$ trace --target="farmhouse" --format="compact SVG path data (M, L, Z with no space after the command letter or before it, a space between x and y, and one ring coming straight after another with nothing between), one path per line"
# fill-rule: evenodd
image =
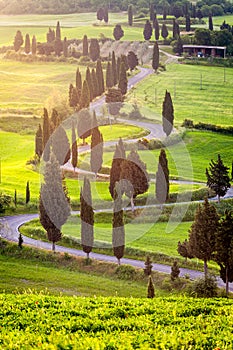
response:
M195 45L183 45L183 51L184 53L188 53L190 56L205 57L210 57L208 56L216 57L220 57L225 58L226 52L226 47L224 46L213 46Z

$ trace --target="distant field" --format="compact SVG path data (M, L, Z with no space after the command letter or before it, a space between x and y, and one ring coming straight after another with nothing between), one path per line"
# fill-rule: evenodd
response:
M173 64L166 65L166 71L157 75L155 74L148 77L138 85L137 85L133 91L129 92L128 103L136 99L139 106L147 105L155 114L155 118L161 120L162 104L166 89L170 92L173 101L175 118L174 119L175 124L181 124L185 118L194 120L196 122L201 122L232 126L233 118L232 92L233 86L233 69L229 68L225 68L225 78L226 82L224 82L224 68L220 67L207 67L195 65Z

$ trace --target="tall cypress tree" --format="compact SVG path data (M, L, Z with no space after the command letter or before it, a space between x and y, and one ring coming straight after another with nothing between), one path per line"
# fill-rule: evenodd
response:
M168 36L168 31L167 27L165 23L162 24L161 35L164 39L165 40Z
M190 19L190 15L188 13L186 16L186 32L189 32L191 29Z
M57 21L56 30L56 37L55 38L59 40L61 40L61 34L60 23L61 22Z
M92 127L91 144L91 159L90 157L91 163L91 169L97 176L97 174L100 170L102 166L103 160L103 137L99 130L98 126L97 126L93 128Z
M143 32L144 38L146 40L150 40L150 39L152 35L152 28L151 24L149 20L147 20L145 24Z
M150 3L149 9L150 15L150 21L153 21L155 16L154 5L153 3Z
M85 80L84 80L81 94L80 101L80 106L81 110L83 108L88 108L90 104L90 92L87 81Z
M26 34L25 39L25 50L24 50L26 54L29 54L31 50L30 38L29 34Z
M212 15L210 14L208 19L209 29L211 31L213 31L213 22Z
M100 60L98 58L96 66L96 76L98 81L99 95L99 96L102 95L105 89L104 84L104 77L103 73L102 64Z
M46 108L44 108L43 119L43 149L45 149L45 148L50 136L50 124L49 119L48 112Z
M74 169L74 171L77 166L78 158L78 148L77 144L76 135L75 131L74 122L72 122L72 158L71 162Z
M121 62L119 76L119 80L118 87L121 91L122 95L125 95L127 92L127 85L128 83L126 71L124 62Z
M218 154L218 158L216 162L212 159L209 165L209 169L206 169L207 185L207 186L215 192L218 197L218 202L220 202L220 196L224 196L229 188L231 187L229 173L228 174L229 169L228 167L224 165L222 160L220 154Z
M113 85L113 77L111 63L109 62L107 63L106 78L106 88L111 88Z
M80 207L81 229L81 242L83 250L87 255L87 259L89 259L89 255L92 250L94 242L94 213L92 205L92 201L91 190L90 181L85 176L84 179L83 188L81 188L80 197Z
M14 49L16 52L19 51L20 47L22 46L24 41L23 38L22 34L20 30L17 30L14 40Z
M120 183L116 183L114 193L114 205L113 209L112 230L112 243L114 255L118 260L118 264L120 265L120 259L124 256L125 238L125 233L124 222L122 206L121 190L119 184Z
M86 80L88 85L90 96L90 103L93 99L93 87L91 75L89 67L87 67L86 72Z
M165 203L168 199L169 195L169 174L168 163L165 150L163 148L160 152L158 165L158 169L156 175L156 198L160 204L161 204Z
M156 41L158 41L160 36L160 31L159 24L157 19L156 17L153 23L154 23L155 38Z
M117 143L116 148L113 157L110 173L109 189L110 195L111 193L112 198L114 198L114 194L115 184L120 181L121 175L121 166L123 162L126 157L124 148L122 140L120 141L119 139L118 145Z
M204 261L204 268L205 276L207 276L208 269L207 262L213 258L213 254L215 249L215 240L216 234L218 227L218 222L219 218L216 210L214 206L209 203L206 197L203 205L199 205L196 211L194 221L189 232L189 246L191 254L195 257Z
M35 154L40 158L41 158L43 151L43 134L42 129L40 123L39 125L36 133L35 140Z
M176 39L179 37L180 33L179 25L177 21L174 19L173 20L173 38Z
M128 6L128 22L129 26L132 26L133 24L133 8L131 4Z
M32 52L32 55L36 55L37 49L37 43L35 35L33 35L32 40L32 50L31 48Z
M113 81L113 85L116 85L118 80L117 77L117 67L116 62L115 53L116 52L112 51L112 59L111 63L112 69Z
M108 23L109 17L108 13L108 9L106 6L104 9L104 14L103 18L105 23Z
M25 199L26 204L28 204L30 200L30 190L29 181L27 181L26 188L26 201Z
M92 69L91 76L92 80L93 92L93 98L97 97L98 96L99 88L98 81L96 75L95 69L93 67Z
M159 66L159 49L157 40L154 44L153 51L152 63L152 67L154 70L156 72Z
M229 289L229 282L233 282L233 212L226 211L224 216L221 218L217 232L216 237L215 252L214 259L220 267L220 275L222 279L226 284L226 295L228 295Z
M61 239L61 228L64 224L70 214L70 207L69 202L65 193L63 189L62 178L60 166L54 155L55 154L51 154L50 159L45 165L44 174L44 182L41 187L40 194L39 206L40 216L40 221L45 230L46 230L48 239L52 242L52 250L55 251L55 243Z
M165 135L169 136L173 129L174 115L174 110L172 101L170 93L166 90L165 95L165 97L163 103L162 113L163 119L162 118L163 126L163 131L167 134Z
M63 53L64 57L68 57L68 46L67 39L65 36L63 43Z
M81 95L82 85L82 78L81 74L79 70L79 68L77 68L76 73L76 87L80 92Z
M87 35L84 35L83 40L83 56L88 56L88 42Z
M83 145L85 140L85 139L91 135L91 130L92 130L91 126L92 124L92 120L91 115L88 109L82 109L78 114L78 126L77 124L78 136L79 138L83 139Z

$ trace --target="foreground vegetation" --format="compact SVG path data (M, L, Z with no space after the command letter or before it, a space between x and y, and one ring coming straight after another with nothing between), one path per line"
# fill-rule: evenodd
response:
M14 295L0 294L0 303L1 330L2 336L0 345L6 350L17 349L72 349L107 350L122 349L126 350L139 349L170 349L175 350L182 349L186 350L201 349L205 350L216 349L227 350L233 347L232 332L233 323L232 310L232 301L227 299L195 300L183 297L175 298L156 298L152 300L144 299L101 298L57 297L45 295Z

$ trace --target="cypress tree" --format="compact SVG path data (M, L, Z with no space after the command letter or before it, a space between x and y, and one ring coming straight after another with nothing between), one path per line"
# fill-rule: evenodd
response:
M121 57L118 56L117 59L116 69L117 73L117 82L119 83L120 70L121 62Z
M52 250L55 251L55 243L61 239L61 228L64 224L70 214L70 207L69 202L63 188L61 171L60 166L54 155L55 154L51 154L50 159L45 165L44 174L44 182L41 187L40 194L39 207L40 217L40 221L45 230L46 230L48 239L52 242Z
M179 25L177 21L174 19L173 20L173 38L176 39L179 37L180 33Z
M92 249L94 242L94 213L92 205L92 201L91 190L90 181L85 176L84 179L83 188L81 188L80 197L80 207L81 229L81 242L83 250L87 255L87 259L89 259L89 254L92 250Z
M29 181L27 181L26 188L26 201L25 199L26 204L28 204L30 200L30 190Z
M65 36L63 43L63 53L64 57L68 57L68 46L67 39Z
M29 54L31 50L30 38L29 34L26 34L25 39L25 50L24 50L26 54Z
M102 95L105 89L104 84L104 77L103 73L102 64L100 60L97 60L96 69L96 77L98 82L99 94L97 95Z
M83 56L88 56L88 42L87 35L84 35L83 40Z
M160 152L158 165L158 169L156 175L156 198L160 204L164 203L168 200L169 196L169 174L168 163L165 150L163 148Z
M92 127L91 144L91 169L95 174L96 176L101 169L103 161L103 137L99 130L98 126L97 126L93 128Z
M92 38L90 41L89 51L89 55L92 60L93 61L97 61L100 57L100 49L98 40L96 38Z
M233 282L233 212L226 211L223 217L221 218L217 232L216 237L214 260L217 262L220 267L220 275L222 279L226 285L226 295L228 295L229 289L229 282Z
M76 73L76 87L79 91L81 95L82 85L82 78L81 74L79 70L79 68L77 68Z
M162 24L161 35L164 39L165 41L166 37L167 39L168 33L167 27L165 23Z
M91 76L92 80L93 92L93 98L97 97L98 96L99 88L98 81L96 75L95 69L93 67L92 69Z
M70 107L76 108L78 104L80 101L80 96L81 92L76 88L71 84L70 83L69 94L69 103Z
M52 110L52 114L50 120L50 126L52 123L52 129L53 131L60 125L61 121L57 111L54 107Z
M186 16L186 32L189 32L191 28L190 21L190 17L188 13Z
M151 261L149 256L147 256L146 259L145 264L144 273L146 276L150 276L152 271L153 266L152 261Z
M71 162L74 169L74 171L77 166L78 158L78 148L77 144L76 135L75 131L74 122L72 122L72 158Z
M109 17L108 13L108 9L106 6L104 9L104 14L103 18L105 23L108 23Z
M60 165L65 165L63 164L67 163L70 158L70 146L68 138L65 130L61 124L59 127L57 127L52 136L52 151Z
M162 118L163 126L163 130L168 137L172 131L173 127L174 117L174 110L172 101L170 93L166 90L165 95L165 97L163 103L162 113L163 119Z
M47 38L47 43L52 43L55 39L55 31L50 28L49 29L49 30L46 36Z
M43 134L42 129L40 123L39 125L36 133L35 140L35 153L40 159L43 153Z
M61 39L56 38L54 44L54 49L56 56L60 56L63 49L63 44L61 40Z
M156 41L158 41L160 36L160 32L159 25L157 18L155 18L154 23L155 38Z
M55 38L56 39L60 41L61 41L61 36L60 23L61 22L57 21L56 31L56 35Z
M112 69L113 83L114 87L116 85L118 80L117 77L117 67L116 62L115 53L116 52L112 51L112 58L111 63Z
M133 8L131 4L128 6L128 22L129 26L132 26L133 24Z
M116 148L113 157L110 173L109 189L110 195L111 193L112 198L114 198L114 192L115 184L120 181L121 175L121 166L125 158L126 158L124 146L122 141L121 138L116 146Z
M145 40L150 40L150 39L152 35L152 28L151 24L149 20L147 20L144 27L143 34Z
M150 3L149 9L150 15L150 21L153 21L155 16L154 5L153 3Z
M44 108L43 119L43 149L44 150L49 139L50 135L50 124L49 119L48 112L46 108Z
M17 30L14 40L14 49L16 52L19 51L20 47L22 46L24 41L23 38L22 34L20 30Z
M88 108L90 104L90 92L87 81L85 80L84 80L81 94L80 101L80 106L81 110L83 108Z
M216 210L214 206L209 203L206 197L203 205L199 205L196 211L194 221L189 232L189 246L191 254L195 257L204 261L204 266L205 278L207 275L208 267L207 262L213 258L213 254L215 249L215 238L218 227L218 222L219 218Z
M89 67L87 67L86 72L86 80L88 85L90 96L90 103L93 99L93 87L91 75Z
M37 44L35 35L33 35L32 40L32 55L36 55L37 49Z
M154 70L156 72L159 66L159 49L157 40L154 44L153 51L152 63L152 67Z
M77 124L78 136L79 138L83 139L83 145L85 140L85 139L91 135L91 128L92 120L90 112L86 109L82 109L78 114L78 126Z
M150 275L148 280L147 295L148 298L154 298L155 294L154 287L151 275Z
M17 191L15 188L14 195L14 204L16 208L17 206Z
M179 263L175 260L173 263L173 264L171 268L171 272L170 277L171 275L171 280L173 281L179 277L180 271L178 264Z
M113 85L113 77L111 63L109 62L107 63L106 78L106 88L111 88Z
M179 240L177 250L180 255L184 257L186 262L187 262L187 258L191 259L195 257L191 254L188 241L187 240L186 238L185 241L181 243Z
M104 19L104 10L102 7L98 9L97 14L97 19L101 21Z
M213 31L213 24L212 15L210 14L208 19L209 29L211 31Z
M121 190L118 182L115 184L114 195L113 217L112 222L112 243L114 255L118 260L118 264L120 265L120 259L124 256L125 238L125 232L123 215L122 204Z
M121 62L119 76L119 80L118 87L121 91L122 95L125 95L127 92L127 85L128 83L126 71L124 62Z
M220 196L224 196L229 188L231 187L230 182L230 178L228 173L229 169L228 167L224 165L222 160L220 154L218 154L218 158L216 162L212 159L209 165L209 169L206 169L207 185L207 186L215 192L218 197L218 202L220 202Z
M167 10L166 6L164 6L163 11L163 20L165 21L167 17Z
M117 24L114 28L113 33L114 39L118 41L119 40L124 36L124 32L121 26L122 25Z

